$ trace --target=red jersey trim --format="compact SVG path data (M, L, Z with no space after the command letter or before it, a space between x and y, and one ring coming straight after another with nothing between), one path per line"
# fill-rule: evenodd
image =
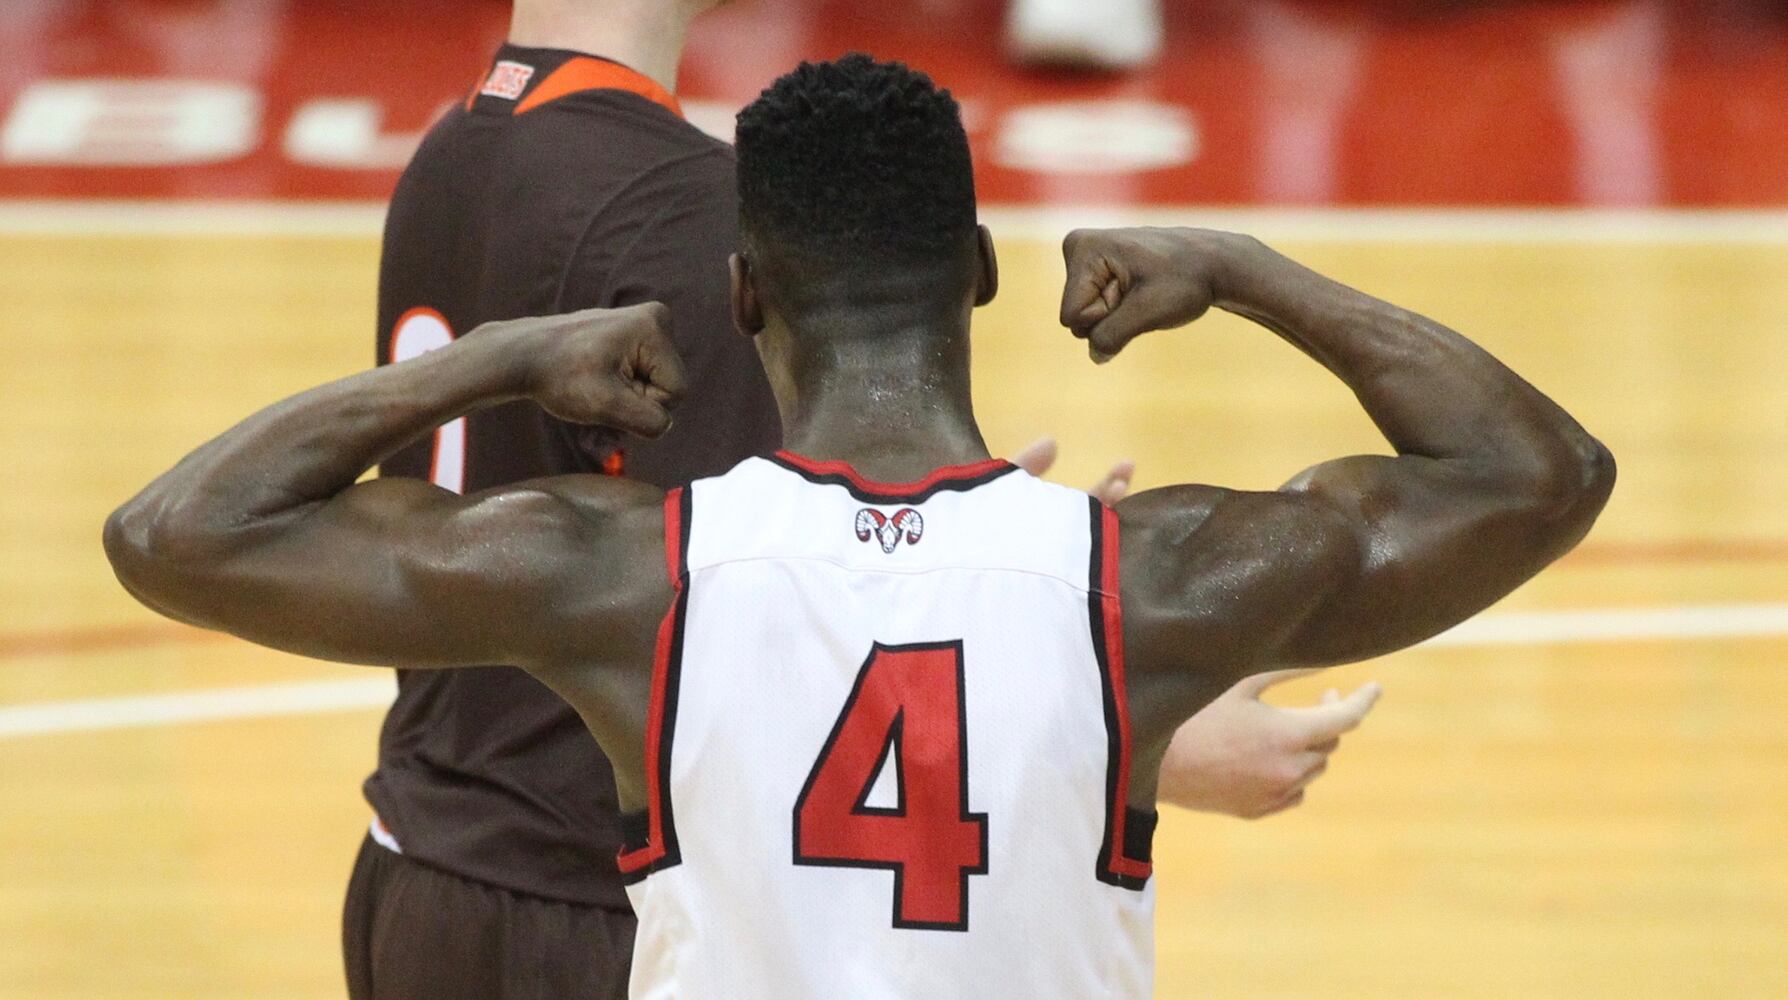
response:
M1089 591L1088 597L1094 650L1101 671L1108 736L1107 801L1106 829L1096 869L1101 881L1140 891L1153 872L1146 845L1133 845L1133 841L1145 841L1152 833L1149 813L1134 813L1129 807L1129 795L1132 740L1126 683L1121 599L1120 528L1117 512L1089 496L1091 519ZM1132 818L1142 821L1143 830L1128 830Z
M688 585L687 556L692 497L686 487L667 492L664 503L666 569L675 593L657 634L645 739L644 763L647 805L646 837L644 846L631 850L624 848L617 855L617 865L625 882L632 883L655 871L680 864L680 851L675 830L670 791L670 763L678 697Z
M681 104L674 95L652 79L624 65L588 56L578 56L569 60L550 73L517 103L513 113L519 116L551 102L575 93L591 90L620 90L642 96L683 118Z
M847 462L835 460L816 460L785 450L780 450L770 456L771 460L815 483L843 485L861 500L874 503L919 502L940 491L971 489L1016 470L1016 466L1004 459L989 459L981 462L940 467L919 480L903 483L889 483L868 479L860 474Z

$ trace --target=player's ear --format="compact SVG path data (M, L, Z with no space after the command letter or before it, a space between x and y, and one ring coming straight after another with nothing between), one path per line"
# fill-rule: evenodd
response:
M977 247L978 269L975 302L976 307L985 305L993 300L998 290L998 265L990 230L983 224L977 227Z
M735 329L744 336L754 337L766 326L749 259L740 253L733 253L729 259L730 281L730 306Z

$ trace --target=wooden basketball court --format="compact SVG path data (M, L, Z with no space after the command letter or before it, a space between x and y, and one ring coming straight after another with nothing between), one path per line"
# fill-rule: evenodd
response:
M1171 814L1158 835L1159 995L1222 998L1788 997L1788 535L1784 531L1788 444L1788 226L1774 216L1258 212L1201 217L1255 229L1311 265L1456 325L1564 402L1615 451L1621 480L1603 521L1579 552L1479 620L1435 645L1336 672L1327 685L1382 679L1387 695L1298 812L1258 823ZM97 542L105 513L178 456L257 405L368 363L378 240L372 226L246 221L206 236L168 214L106 232L39 216L0 231L0 751L0 997L339 997L338 908L351 858L369 817L357 787L372 765L384 673L307 662L158 621L113 584ZM1101 369L1053 321L1060 274L1058 217L996 210L1006 289L977 321L976 390L992 445L1008 451L1045 432L1061 438L1063 481L1088 482L1109 458L1136 458L1142 487L1189 478L1265 488L1335 453L1383 448L1342 386L1268 333L1225 318L1146 341ZM1322 690L1312 681L1284 693L1305 700Z

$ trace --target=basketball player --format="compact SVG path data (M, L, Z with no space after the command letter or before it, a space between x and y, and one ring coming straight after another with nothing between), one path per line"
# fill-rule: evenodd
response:
M732 151L684 120L673 87L688 23L712 0L517 0L510 38L464 103L435 126L398 185L389 211L381 265L377 355L381 363L415 356L487 321L649 301L665 302L692 389L674 428L659 440L622 443L614 434L563 424L523 401L454 421L391 455L381 470L469 493L545 475L618 471L665 488L723 472L745 457L770 452L780 439L775 404L750 341L734 335L727 313L727 258L738 242ZM532 677L509 666L451 671L400 671L398 696L382 727L378 767L364 788L377 815L357 857L344 912L344 959L351 995L362 1000L406 995L483 1000L513 995L595 1000L624 993L634 923L613 858L621 843L609 766L569 705ZM1161 789L1165 802L1255 817L1296 805L1343 733L1370 708L1375 688L1314 709L1274 709L1256 699L1265 678L1239 685L1188 725L1172 746ZM1018 462L1040 473L1050 455L1029 449ZM1108 482L1101 494L1115 501L1123 484Z
M746 456L770 451L780 440L774 401L750 342L733 334L728 320L725 259L737 242L732 151L687 122L673 90L684 33L709 0L518 0L509 38L466 99L432 128L394 191L387 218L380 272L377 358L383 365L439 347L487 321L655 301L669 305L677 349L695 388L675 430L655 441L623 441L610 431L566 425L525 401L489 408L412 443L381 462L382 475L420 478L468 494L541 476L619 472L666 487L722 472ZM508 665L453 671L403 670L380 736L378 765L363 789L376 815L356 859L344 909L343 954L350 997L363 1000L535 997L602 1000L624 995L635 924L614 860L622 842L610 765L571 707L536 679Z
M355 479L407 441L467 412L527 398L563 420L659 437L687 380L657 303L495 324L411 362L353 376L274 405L199 449L115 513L106 528L107 553L129 590L163 613L307 656L416 669L518 663L573 704L614 765L627 843L618 861L640 922L631 982L635 997L1146 997L1152 970L1151 838L1159 762L1176 726L1239 679L1266 670L1343 663L1413 644L1480 610L1572 547L1588 530L1613 485L1609 454L1555 403L1454 331L1313 274L1248 238L1194 229L1071 234L1062 321L1104 361L1142 333L1184 325L1214 306L1250 317L1311 355L1350 387L1398 453L1323 463L1268 494L1187 485L1145 492L1112 507L989 458L971 413L968 316L998 289L990 235L976 224L970 153L954 101L907 68L855 56L786 75L739 116L740 252L732 259L731 313L759 354L782 416L784 450L670 493L621 476L564 475L463 497L411 478Z

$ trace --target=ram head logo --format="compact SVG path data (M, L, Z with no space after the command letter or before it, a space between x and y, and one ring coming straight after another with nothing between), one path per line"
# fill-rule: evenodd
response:
M923 535L924 525L921 515L913 508L903 508L889 517L879 511L865 508L856 513L855 532L859 541L868 542L873 538L879 542L884 553L893 553L903 537L909 545L917 544Z

